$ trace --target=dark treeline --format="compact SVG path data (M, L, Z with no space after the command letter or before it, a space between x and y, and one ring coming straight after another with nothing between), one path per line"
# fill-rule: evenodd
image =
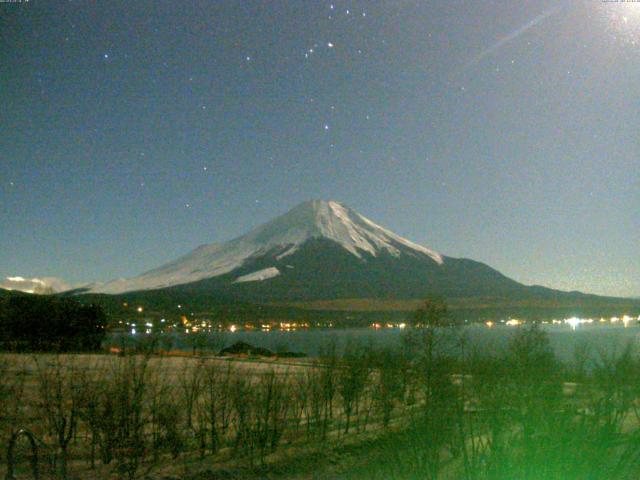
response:
M31 351L53 351L57 352L90 351L99 349L105 334L106 318L101 308L93 305L83 305L70 298L59 298L52 296L28 295L16 294L0 298L0 350L20 352Z
M170 289L159 290L135 292L119 295L85 294L76 297L81 303L100 305L117 326L118 320L137 321L144 317L157 321L164 317L169 322L178 322L183 314L189 316L193 312L196 318L202 318L224 325L249 323L257 326L272 321L305 322L311 325L331 323L334 328L367 327L376 322L405 322L414 304L411 300L404 308L396 311L390 308L383 308L374 301L368 310L356 309L334 310L329 307L322 309L313 302L306 306L302 304L280 305L254 304L211 295L179 294ZM496 321L501 319L516 318L528 321L547 321L575 316L595 318L628 315L640 315L640 301L631 299L610 299L603 297L581 295L576 293L567 297L530 298L525 301L514 302L509 298L494 297L458 298L447 299L450 317L459 322L483 322L487 320ZM144 308L144 315L135 312L138 305ZM389 300L390 304L398 305L403 302Z

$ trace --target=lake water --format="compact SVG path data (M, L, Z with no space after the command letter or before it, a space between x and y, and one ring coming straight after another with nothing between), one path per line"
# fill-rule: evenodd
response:
M377 348L399 346L407 330L397 328L376 330L368 328L354 328L352 329L316 329L289 331L244 331L217 333L211 344L218 348L223 344L227 346L239 341L245 342L274 351L289 351L302 352L310 356L318 355L323 349L335 342L339 351L350 342L357 342ZM609 354L622 351L629 342L640 348L640 326L634 322L626 328L622 325L582 325L574 330L569 325L546 325L542 327L548 334L551 345L560 359L569 360L573 358L576 346L585 344L595 353L604 352ZM522 327L514 327L499 325L489 328L483 325L461 327L460 331L468 338L469 344L481 349L499 349L505 346L510 338ZM191 347L189 335L174 335L174 348L189 350ZM108 344L118 345L121 339L112 337L107 340ZM145 336L138 334L135 338L127 335L127 342L139 340Z

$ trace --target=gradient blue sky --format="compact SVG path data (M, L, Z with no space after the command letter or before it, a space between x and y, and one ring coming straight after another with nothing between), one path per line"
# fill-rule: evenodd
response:
M406 237L445 254L481 260L519 281L604 294L640 296L640 4L592 1L273 1L35 1L0 4L0 212L0 275L58 276L74 282L110 279L138 274L203 244L228 240L310 198L337 200Z

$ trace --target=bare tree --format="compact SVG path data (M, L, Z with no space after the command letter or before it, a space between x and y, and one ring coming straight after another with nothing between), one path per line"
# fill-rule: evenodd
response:
M73 362L66 357L67 361L63 362L61 357L55 356L48 364L40 357L34 356L38 382L39 408L46 423L48 434L55 444L60 455L59 473L62 479L67 479L67 467L70 443L76 432L82 400L81 394L83 390L79 387L86 370L77 368Z
M337 390L342 400L342 406L345 419L344 434L348 433L350 428L353 415L358 413L359 406L361 397L365 389L370 371L369 359L364 348L360 345L348 345L345 353L340 362L337 371Z
M207 365L204 371L203 387L204 393L204 402L203 407L204 411L203 422L208 426L209 438L209 448L212 453L216 453L221 445L229 427L231 407L230 396L231 380L235 374L231 363L228 363L223 369L215 363Z
M403 357L400 353L388 348L378 352L372 357L376 367L375 377L375 383L371 395L376 401L382 416L382 421L385 428L389 425L394 407L403 397L404 391L403 373L406 369L403 361Z
M0 359L0 447L2 447L4 440L9 438L18 429L24 418L25 396L25 380L28 374L26 366L19 366L10 356L9 358L2 356Z

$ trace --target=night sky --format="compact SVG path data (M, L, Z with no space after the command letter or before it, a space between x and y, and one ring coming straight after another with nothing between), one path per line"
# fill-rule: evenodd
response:
M229 240L310 198L340 201L399 234L449 256L466 257L485 262L518 281L612 295L640 295L640 3L573 1L310 1L27 1L12 3L0 2L0 275L59 276L73 283L132 276L157 266L202 244Z

